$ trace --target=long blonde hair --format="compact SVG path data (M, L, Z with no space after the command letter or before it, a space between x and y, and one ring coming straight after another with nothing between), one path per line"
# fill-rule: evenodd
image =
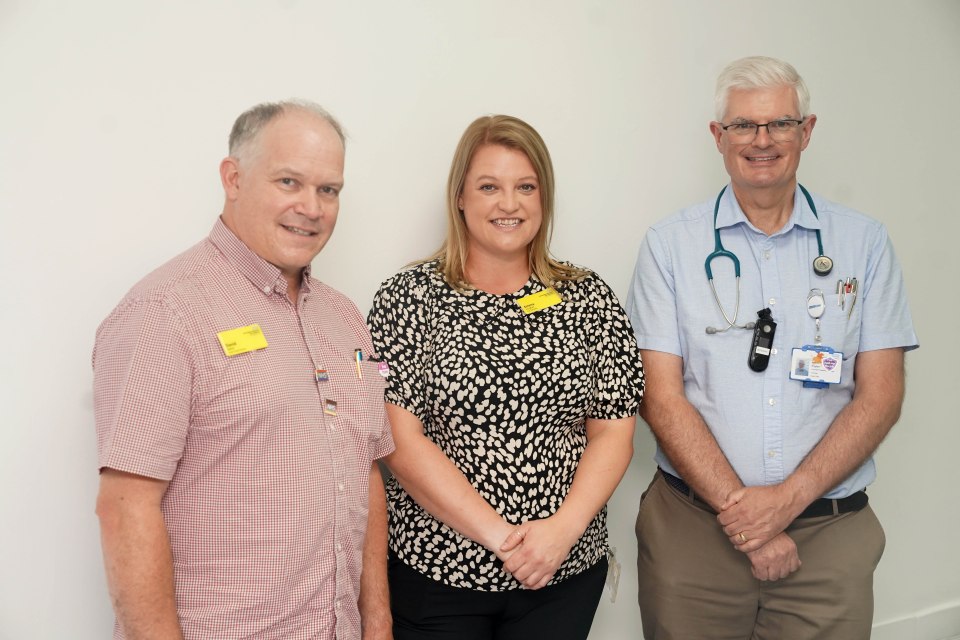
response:
M462 193L467 172L474 155L481 146L492 144L523 152L531 162L538 178L542 212L541 227L529 246L528 257L531 272L543 283L550 287L563 281L580 280L589 274L585 270L560 263L550 256L549 244L552 234L555 194L555 185L552 161L543 139L529 124L515 117L504 115L492 115L478 118L470 124L461 137L452 161L447 184L446 204L448 227L446 240L439 250L427 260L439 259L441 272L448 283L460 290L472 288L465 278L468 241L468 234L462 211L458 208L458 200Z

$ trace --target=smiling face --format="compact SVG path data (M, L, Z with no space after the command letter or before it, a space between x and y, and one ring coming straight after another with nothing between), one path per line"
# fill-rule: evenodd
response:
M333 232L339 209L339 195L343 185L344 147L332 125L308 111L290 110L266 124L257 137L246 145L236 157L228 157L221 164L221 177L226 196L222 221L252 251L281 270L293 292L298 291L302 271L321 250Z
M725 165L737 196L755 194L759 189L776 193L784 193L794 190L801 152L807 147L816 119L816 115L808 115L794 139L786 142L774 142L765 127L761 127L752 141L745 142L737 141L716 122L709 124L718 149L723 156ZM750 89L733 89L729 91L723 125L738 122L766 123L780 119L801 119L795 91L791 86L784 85L779 87Z
M529 246L539 230L543 219L539 179L531 162L522 151L494 144L480 146L472 157L457 205L462 210L467 231L468 263L481 261L512 262L527 261Z

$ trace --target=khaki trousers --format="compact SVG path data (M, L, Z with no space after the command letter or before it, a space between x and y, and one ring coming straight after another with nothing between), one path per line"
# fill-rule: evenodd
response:
M709 507L668 486L659 471L642 498L637 520L639 595L644 637L648 640L853 640L870 638L873 614L873 574L885 546L883 529L869 505L857 512L797 520L786 529L797 545L802 567L783 580L763 582L753 578L748 557L732 547Z

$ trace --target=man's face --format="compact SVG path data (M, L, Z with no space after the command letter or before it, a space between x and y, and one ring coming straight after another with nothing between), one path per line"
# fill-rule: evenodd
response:
M743 195L762 190L793 189L801 153L807 147L816 119L816 115L809 115L799 128L792 140L777 142L772 139L766 126L759 128L756 137L745 141L737 140L729 132L722 130L721 123L711 122L710 127L736 192ZM722 124L727 125L737 122L746 122L762 124L781 119L801 120L795 90L785 85L777 88L749 89L734 89L729 92L726 112Z
M321 250L333 232L339 209L339 195L343 185L344 149L338 134L327 122L310 112L293 110L273 119L239 154L241 158L227 158L221 164L221 176L227 200L222 220L246 246L262 258L281 269L288 282L298 284L301 272Z

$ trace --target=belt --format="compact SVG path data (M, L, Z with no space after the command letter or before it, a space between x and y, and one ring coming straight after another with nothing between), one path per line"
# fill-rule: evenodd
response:
M847 497L838 499L828 499L824 498L818 499L811 503L797 518L807 518L837 515L862 510L868 503L868 497L864 489ZM659 468L659 470L668 485L692 499L702 503L695 495L692 489L681 479Z

